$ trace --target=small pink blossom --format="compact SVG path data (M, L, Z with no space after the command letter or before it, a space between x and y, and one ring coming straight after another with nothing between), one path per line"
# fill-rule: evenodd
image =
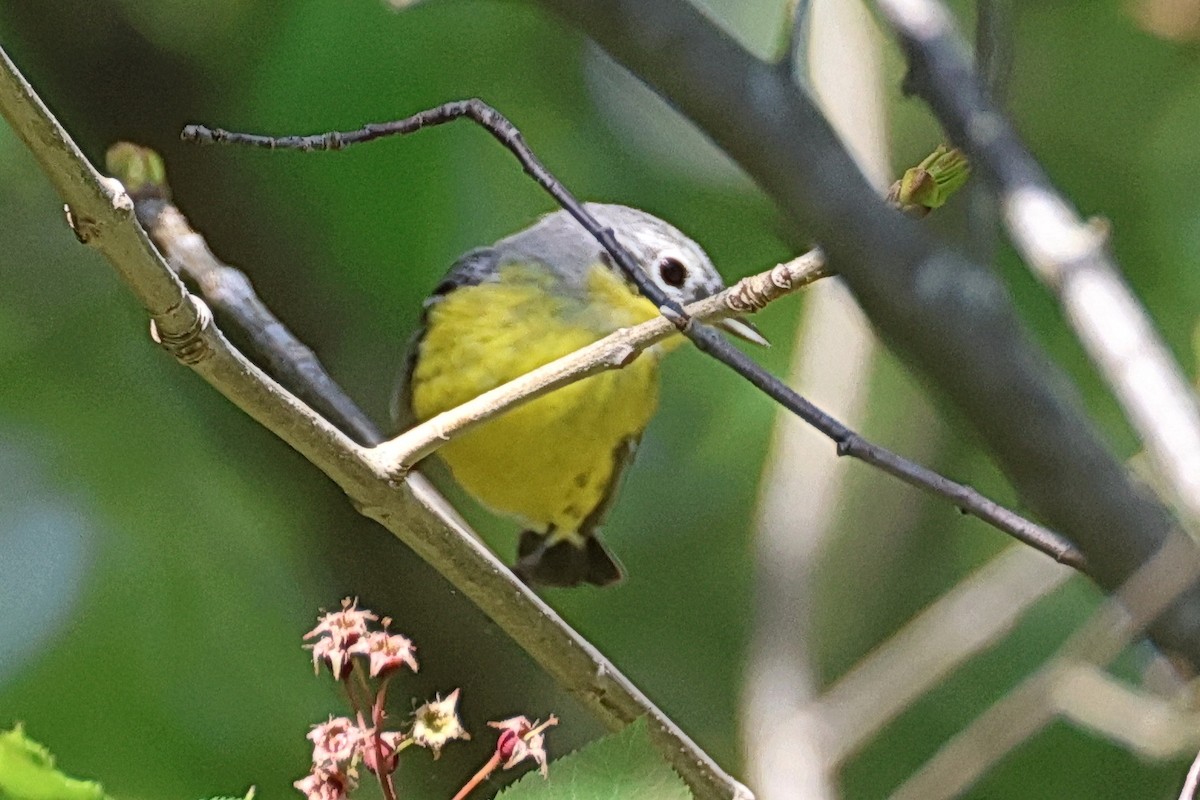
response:
M379 617L365 609L357 609L357 599L344 598L341 611L328 613L319 618L317 626L305 635L304 640L321 637L308 648L312 649L314 669L318 671L321 663L327 663L336 681L341 680L349 671L351 663L351 649L368 631L368 624Z
M531 722L524 715L497 722L489 722L488 726L502 730L497 742L496 752L502 762L503 769L510 769L525 760L533 760L538 766L544 778L548 775L547 756L544 746L543 730L557 724L558 720L552 714L545 723Z
M369 673L371 677L382 677L406 665L415 672L419 670L415 655L415 648L411 641L403 636L383 631L370 631L347 649L349 653L368 656L369 660Z
M356 641L358 637L366 633L368 629L368 624L378 620L378 616L366 609L357 609L357 599L348 597L341 600L342 607L340 611L326 613L319 618L317 626L303 637L307 639L323 634L329 634L342 639L349 645Z
M326 722L313 726L307 737L313 744L313 762L316 766L335 768L352 763L361 750L365 733L347 717L331 718Z
M314 766L313 770L302 779L294 782L293 786L310 800L345 800L348 790L353 788L353 781L348 775L337 770L328 770Z

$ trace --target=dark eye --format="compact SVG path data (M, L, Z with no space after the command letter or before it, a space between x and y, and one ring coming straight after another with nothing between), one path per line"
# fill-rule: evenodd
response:
M682 287L686 280L687 276L687 269L680 261L674 258L668 257L660 261L658 267L660 276L665 284L677 288Z

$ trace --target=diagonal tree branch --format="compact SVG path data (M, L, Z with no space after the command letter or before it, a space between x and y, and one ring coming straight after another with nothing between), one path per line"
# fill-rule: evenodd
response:
M209 301L218 304L245 337L269 351L263 354L272 375L349 433L371 446L366 452L378 469L399 482L421 460L451 439L509 409L601 371L622 367L646 348L678 332L674 324L663 316L615 333L436 416L385 442L371 422L328 376L312 353L300 343L255 295L245 274L219 261L178 210L168 202L164 176L147 181L143 175L164 170L156 154L124 143L110 150L110 168L131 185L138 217L174 269L200 285ZM1076 570L1086 567L1083 557L1067 540L987 499L972 488L958 484L867 441L829 417L833 437L843 454L859 458L917 487L955 503L959 508ZM829 275L822 252L816 250L744 280L716 295L691 304L684 310L689 318L711 320L759 311L767 304Z
M1116 395L1169 488L1170 499L1195 522L1200 524L1200 414L1194 393L1144 309L1121 278L1102 231L1084 221L1052 187L1046 176L988 97L964 52L949 12L938 0L878 0L878 5L901 39L912 68L906 86L926 99L954 140L963 144L983 174L1000 195L1004 219L1014 243L1038 278L1058 296L1070 324Z
M385 437L357 405L327 373L313 352L293 335L259 298L246 274L220 261L171 201L162 163L157 154L127 142L111 147L105 160L109 173L121 180L134 203L137 219L176 273L195 284L208 305L220 316L229 319L232 330L249 341L251 354L264 361L265 370L304 402L362 445L373 446Z
M136 223L132 201L118 182L103 178L84 157L5 54L0 49L0 112L32 152L69 207L77 234L106 257L150 315L154 331L165 348L262 425L281 438L334 480L363 514L376 520L432 565L488 615L570 693L609 727L617 729L644 715L659 753L679 772L699 798L752 798L750 792L725 772L606 659L510 572L455 516L446 514L439 498L424 481L397 482L378 469L365 450L284 389L236 350L215 326L205 305L187 292Z
M677 331L692 341L701 351L729 367L761 391L833 441L839 455L857 458L915 487L949 500L961 509L1070 565L1083 569L1085 561L1068 541L982 496L978 491L949 479L868 440L809 401L751 359L715 330L699 321L652 282L616 238L614 231L600 225L588 209L542 164L510 121L485 102L476 98L446 103L398 120L368 124L356 130L276 137L215 129L200 125L186 125L181 137L189 141L248 145L261 148L332 151L394 135L403 135L462 119L473 120L509 149L527 173L605 249L600 254L616 265L661 312L662 318L609 337L555 361L424 422L394 440L372 449L380 464L399 481L414 464L452 438L511 407L603 370L622 367L643 348ZM745 295L752 282L763 288L751 291L766 302L829 272L821 264L811 276L790 273L786 264L694 306L720 316L739 310L728 303L732 293Z
M970 422L1027 503L1080 547L1098 584L1111 591L1157 550L1175 524L1164 506L1137 490L1087 417L1067 380L1031 341L1002 285L989 270L935 243L916 224L887 208L865 181L813 102L776 68L754 57L685 0L658 0L650 5L617 0L538 0L590 36L689 117L749 173L789 217L796 238L809 228L887 343L918 369ZM1200 666L1200 595L1193 589L1151 629L1158 640Z

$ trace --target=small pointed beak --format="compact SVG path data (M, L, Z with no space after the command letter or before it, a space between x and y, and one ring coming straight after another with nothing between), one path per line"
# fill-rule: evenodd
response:
M752 323L740 318L726 318L716 323L717 326L739 338L760 346L770 347L770 343Z

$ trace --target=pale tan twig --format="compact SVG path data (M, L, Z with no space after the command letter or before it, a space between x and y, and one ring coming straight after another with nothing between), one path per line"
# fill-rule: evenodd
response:
M962 664L1006 636L1031 607L1067 581L1073 572L1021 547L1010 547L947 592L838 680L808 710L821 720L826 732L824 747L831 769L849 759L880 730Z
M513 575L489 550L451 516L445 515L426 484L394 481L366 451L282 388L233 348L213 323L204 303L188 294L134 220L132 203L120 185L102 178L84 157L5 54L0 49L0 112L23 140L70 208L77 235L103 253L149 313L161 344L264 427L272 431L334 480L362 513L378 521L432 565L485 612L565 688L610 728L619 728L640 717L649 717L653 741L666 760L683 776L698 797L750 799L750 792L725 772L606 659Z
M814 450L823 444L818 433L789 414L781 413L776 420L774 438L761 482L755 534L755 619L743 684L741 719L747 782L763 800L800 797L822 800L837 797L835 774L827 768L826 733L817 716L803 713L819 692L815 671L813 582L828 535L833 531L848 463L817 457ZM825 281L806 293L805 318L797 333L797 348L788 382L855 425L863 410L875 343L864 318L843 286Z
M1057 716L1053 693L1064 669L1081 661L1106 666L1184 591L1200 576L1200 558L1192 541L1180 535L1169 537L1160 550L1150 559L1071 636L1054 658L979 716L969 726L948 742L892 795L892 800L944 800L960 795L1009 752L1045 727Z
M1160 761L1177 758L1195 750L1200 744L1200 713L1180 704L1177 700L1141 691L1115 678L1092 663L1066 661L1057 671L1057 678L1051 688L1051 705L1060 716L1075 725L1100 735L1135 752L1141 757Z
M1192 763L1187 774L1184 785L1179 796L1179 800L1197 800L1200 796L1200 754L1198 754Z
M817 433L790 414L777 415L773 441L761 480L755 535L755 618L743 683L741 719L746 781L763 800L831 800L838 796L836 771L829 766L825 721L807 712L819 693L815 612L819 602L814 586L827 540L835 533L850 465L818 457L821 444ZM893 178L888 159L887 119L879 33L864 5L836 0L806 0L795 5L788 44L780 65L808 85L844 143L881 193ZM805 316L798 332L788 383L853 427L860 425L868 398L878 344L865 317L841 282L823 281L806 292Z
M568 384L605 370L618 368L628 363L647 347L679 332L666 317L660 316L633 327L621 330L428 420L371 450L371 456L381 469L392 471L398 477L447 441L522 402L526 402ZM819 249L759 274L744 279L722 292L689 305L684 309L693 319L710 320L757 311L773 300L795 291L829 274Z
M628 363L639 350L678 332L671 321L656 318L635 327L621 330L434 417L391 440L370 449L369 454L377 469L387 472L395 480L402 480L415 461L433 452L448 440L507 410L581 378ZM909 484L951 501L959 508L1059 561L1084 570L1087 564L1080 550L1062 536L988 499L973 488L951 480L892 451L870 442L779 381L772 378L771 382L754 384L836 443L838 454L860 459ZM815 250L792 261L746 279L727 290L687 306L686 313L693 319L710 319L756 311L769 302L828 274L821 251ZM738 350L730 350L737 358L753 363Z

